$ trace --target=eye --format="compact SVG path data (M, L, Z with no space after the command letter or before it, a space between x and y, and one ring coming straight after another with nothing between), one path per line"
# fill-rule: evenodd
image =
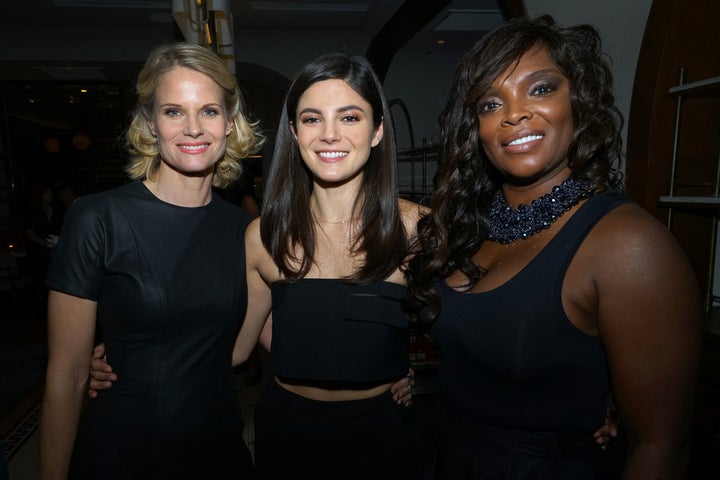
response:
M488 101L478 104L478 114L481 115L486 113L490 113L496 111L501 106L499 102L493 101Z
M178 117L182 114L181 113L178 109L172 108L168 108L163 111L164 115L174 118Z
M214 117L218 115L219 115L219 111L217 109L213 108L205 108L207 109L203 110L203 115L207 117Z
M542 83L537 85L532 88L530 94L534 96L543 96L549 94L553 92L557 89L556 85L551 83Z
M300 118L300 123L303 124L315 124L320 122L320 118L316 116L305 116Z
M360 117L356 115L348 114L350 115L346 115L341 118L342 122L347 123L351 123L360 121Z

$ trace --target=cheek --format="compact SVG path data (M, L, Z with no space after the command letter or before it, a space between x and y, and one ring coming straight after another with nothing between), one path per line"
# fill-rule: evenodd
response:
M478 141L487 154L491 149L495 142L493 141L494 129L490 128L486 121L485 126L481 123L478 127Z
M175 137L178 133L178 129L171 124L173 123L160 121L155 123L153 131L155 136L159 142L166 141Z
M310 142L310 137L307 132L303 129L300 129L295 136L295 140L297 144L298 148L302 149L306 147Z

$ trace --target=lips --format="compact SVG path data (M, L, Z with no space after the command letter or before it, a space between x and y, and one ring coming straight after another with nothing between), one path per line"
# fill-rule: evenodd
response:
M508 143L508 146L513 146L520 145L536 140L543 138L543 136L541 135L528 135L512 141Z
M348 151L320 151L322 152L317 152L318 156L322 159L326 161L333 161L341 159L348 155Z
M178 148L185 153L194 154L202 153L206 151L210 144L208 143L199 143L197 144L178 144Z
M504 147L516 147L526 145L533 142L543 139L545 135L541 133L537 132L525 132L518 134L514 135L503 140L501 144Z

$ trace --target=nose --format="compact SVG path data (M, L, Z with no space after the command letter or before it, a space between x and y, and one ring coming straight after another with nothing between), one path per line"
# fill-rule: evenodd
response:
M519 124L523 121L529 120L532 116L532 112L528 107L526 102L519 100L515 100L513 101L506 101L503 108L503 114L502 121L503 125L515 126Z
M188 117L185 127L184 134L192 137L196 137L200 135L202 131L201 123L196 119L192 117Z
M338 139L337 132L336 128L333 122L325 122L323 125L322 136L322 140L328 142L333 142Z

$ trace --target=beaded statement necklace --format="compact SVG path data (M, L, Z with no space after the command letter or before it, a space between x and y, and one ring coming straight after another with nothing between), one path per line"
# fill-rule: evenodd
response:
M592 183L588 181L573 178L569 178L561 184L553 187L551 192L533 201L529 205L521 204L514 211L507 203L502 190L499 190L493 198L489 213L489 224L487 236L488 240L505 244L529 237L547 228L563 214L582 199L591 196L593 192Z

